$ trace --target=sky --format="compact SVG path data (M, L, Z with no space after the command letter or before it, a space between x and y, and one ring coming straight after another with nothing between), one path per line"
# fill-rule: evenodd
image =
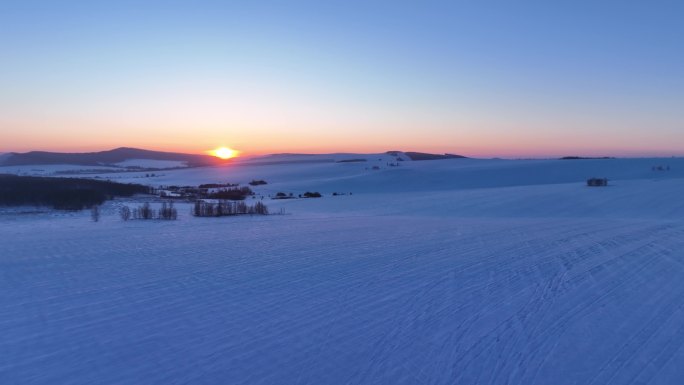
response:
M486 157L609 156L684 156L684 1L486 1L266 1L62 1L2 0L0 4L0 152L39 150L62 151L96 151L123 146L198 153L220 146L235 148L243 154L357 152L397 150L449 153Z

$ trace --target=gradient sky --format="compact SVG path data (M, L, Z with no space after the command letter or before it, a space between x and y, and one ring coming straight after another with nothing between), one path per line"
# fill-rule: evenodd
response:
M0 6L0 152L38 150L85 151L127 146L198 153L224 144L251 155L274 152L376 152L394 149L458 153L473 156L533 157L567 155L670 156L684 153L684 1L442 1L60 1L2 0Z

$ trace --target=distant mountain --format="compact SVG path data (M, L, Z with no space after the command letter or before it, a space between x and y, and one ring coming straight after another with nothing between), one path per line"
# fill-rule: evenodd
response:
M465 156L452 154L436 154L416 152L403 152L403 154L409 158L414 161L431 160L454 159L461 159L466 158ZM392 155L399 154L399 151L389 151L388 154Z
M315 162L322 163L329 162L348 163L368 161L382 159L392 162L395 160L408 161L440 160L447 159L463 159L467 157L453 154L436 154L417 152L407 152L395 150L382 153L375 153L371 154L363 153L338 153L316 154L288 153L279 153L244 159L237 162L263 165L268 164L301 163L311 163Z
M572 156L566 156L559 159L564 160L588 160L607 159L616 159L613 157L606 157L608 156L602 157L590 157Z
M80 153L62 153L54 152L34 151L23 153L11 153L0 155L0 165L5 166L38 165L61 164L66 164L90 166L95 166L116 165L127 160L136 159L185 162L189 167L213 165L225 162L215 157L203 155L154 151L132 148L122 147L111 150L98 152Z

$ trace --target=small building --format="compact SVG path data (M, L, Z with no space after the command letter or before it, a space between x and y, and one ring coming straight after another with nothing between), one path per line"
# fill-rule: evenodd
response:
M181 198L182 196L183 195L177 192L166 190L159 190L159 196L163 198Z
M604 187L608 185L608 179L606 178L591 178L587 180L587 186L592 187Z

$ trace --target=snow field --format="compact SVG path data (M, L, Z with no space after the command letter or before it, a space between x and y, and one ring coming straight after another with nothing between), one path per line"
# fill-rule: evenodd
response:
M570 179L589 173L540 161L527 179L503 177L532 165L502 161L480 163L414 162L402 170L384 169L374 174L343 164L273 165L259 168L274 181L263 188L321 189L327 186L345 186L354 196L264 202L274 211L283 206L288 216L192 218L187 205L178 204L180 220L168 222L119 221L115 209L126 201L107 202L100 223L89 222L89 213L20 215L11 212L0 217L0 384L645 384L674 384L684 382L684 207L680 199L684 181L674 166L671 174L652 174L646 159L630 169L629 162L617 163L610 188L588 188ZM223 169L200 169L192 178L210 179ZM490 175L476 182L470 167L488 168ZM176 170L165 175L181 181L191 170ZM364 184L374 176L387 182L383 191L380 184ZM436 173L444 185L426 184ZM500 174L500 186L488 186ZM408 171L421 182L405 179Z

